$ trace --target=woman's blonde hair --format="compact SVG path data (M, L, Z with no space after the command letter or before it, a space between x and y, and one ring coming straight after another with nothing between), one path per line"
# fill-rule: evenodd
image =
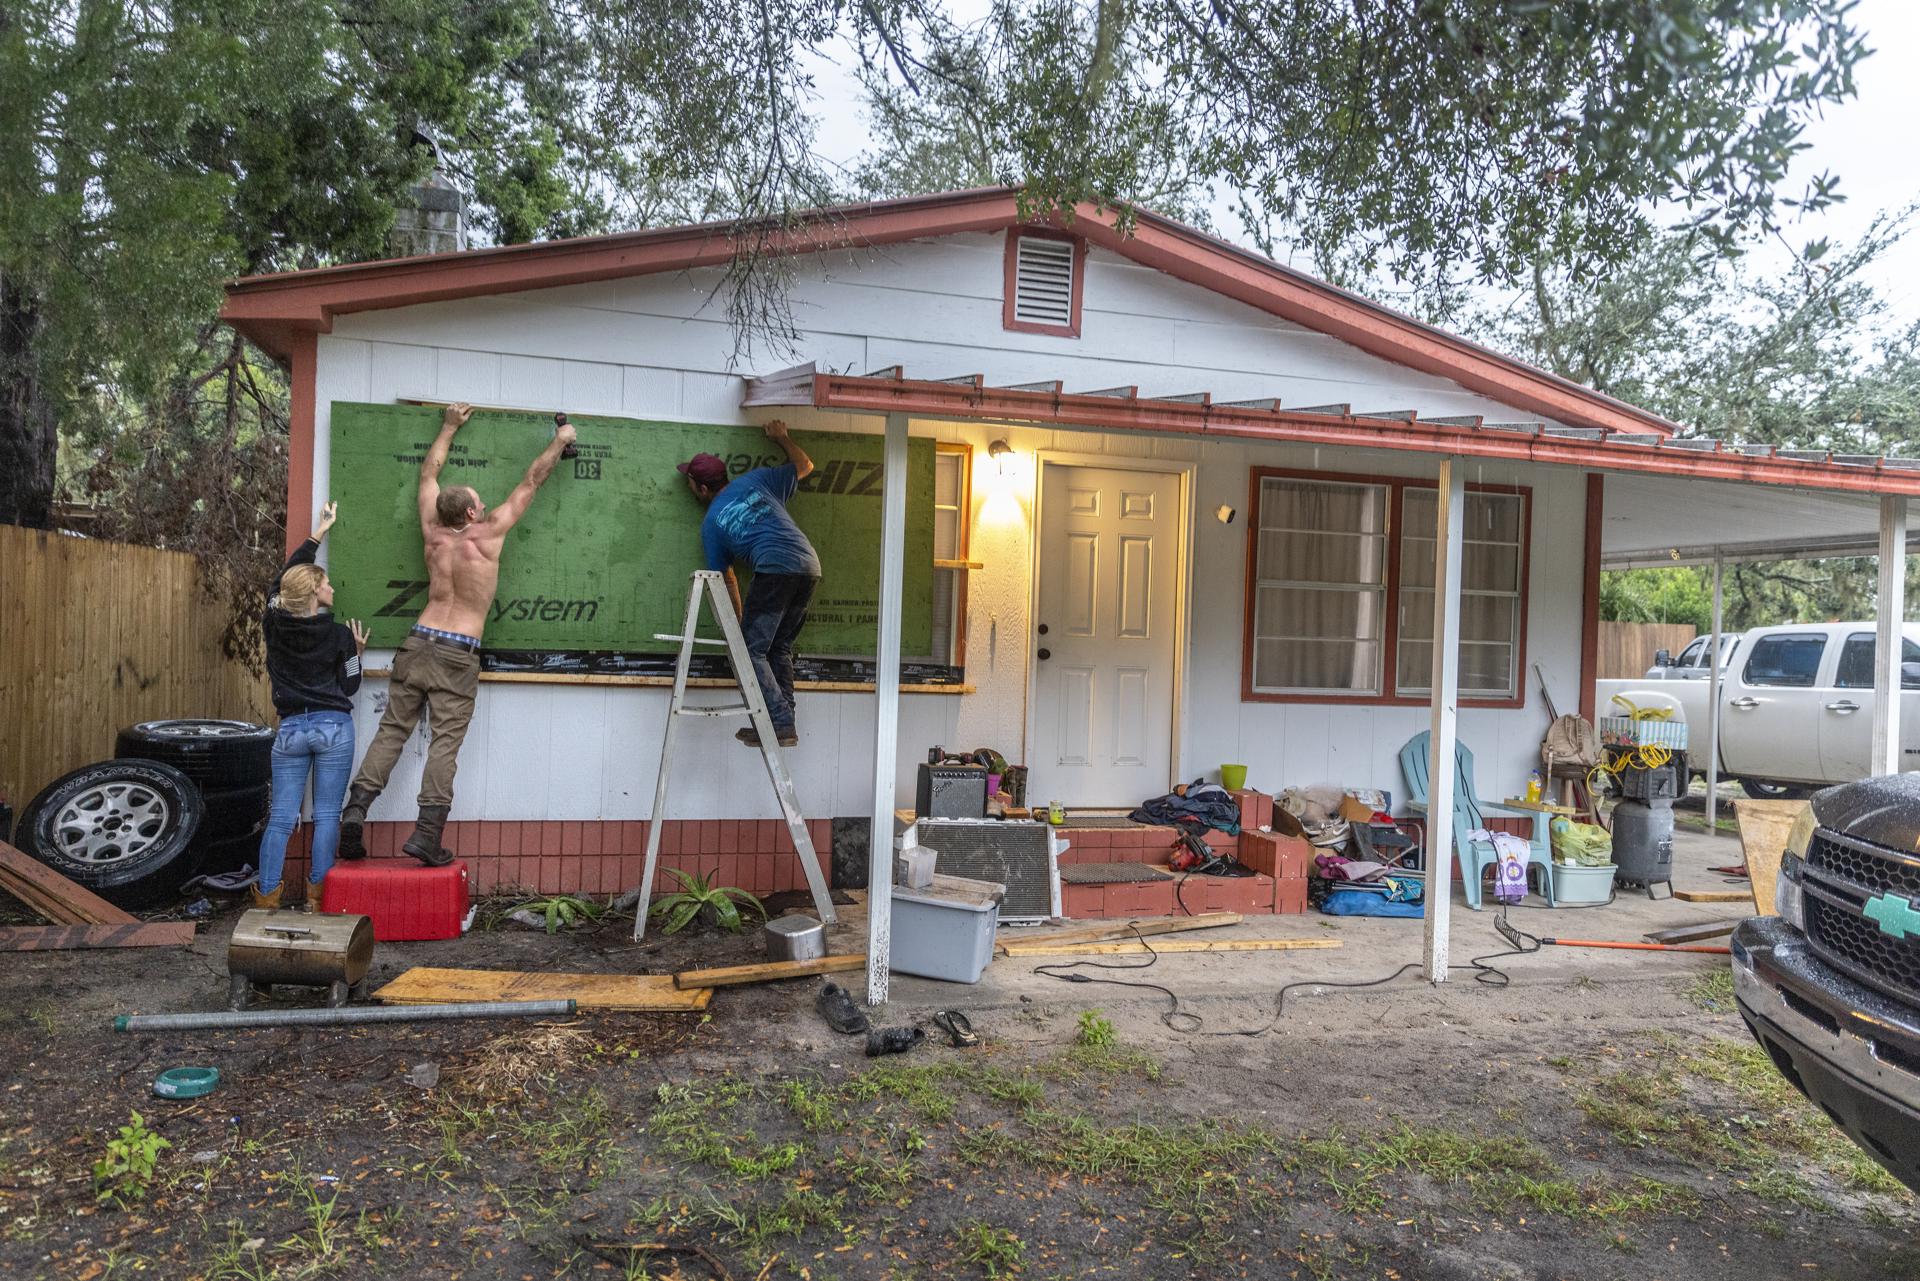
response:
M325 570L315 564L300 564L287 570L281 580L279 591L271 603L274 607L296 616L312 615L318 608L318 592L326 580Z

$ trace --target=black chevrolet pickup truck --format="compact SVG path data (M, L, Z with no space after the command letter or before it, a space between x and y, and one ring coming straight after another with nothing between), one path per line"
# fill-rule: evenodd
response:
M1737 1001L1749 1028L1783 1074L1845 1130L1858 1145L1909 1186L1920 1192L1920 775L1906 774L1841 785L1818 793L1789 837L1776 888L1776 916L1751 918L1735 929L1731 951Z

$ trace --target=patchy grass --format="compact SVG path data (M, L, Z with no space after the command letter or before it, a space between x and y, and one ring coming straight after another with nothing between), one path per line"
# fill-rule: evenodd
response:
M989 1280L1018 1274L1026 1254L1024 1243L1012 1232L984 1222L975 1222L953 1234L961 1259L980 1267Z
M1736 1007L1731 968L1723 966L1714 968L1699 975L1682 988L1682 994L1692 1003L1704 1011L1714 1014L1731 1013Z
M1116 1042L1116 1032L1112 1023L1098 1009L1088 1009L1079 1014L1077 1044L1085 1048L1104 1049L1112 1047Z

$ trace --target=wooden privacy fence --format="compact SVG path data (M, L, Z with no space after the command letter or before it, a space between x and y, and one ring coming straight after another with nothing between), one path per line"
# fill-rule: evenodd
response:
M236 718L270 723L270 697L265 681L224 656L220 648L221 610L201 589L196 561L182 553L0 525L0 797L19 810L42 786L69 770L113 756L116 733L126 725L149 719L200 717Z
M1651 665L1656 651L1664 647L1676 656L1698 633L1692 624L1631 623L1604 621L1600 623L1597 679L1630 679L1642 676Z

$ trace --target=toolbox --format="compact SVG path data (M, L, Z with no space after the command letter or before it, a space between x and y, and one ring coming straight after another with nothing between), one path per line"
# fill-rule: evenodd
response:
M321 909L328 913L356 913L370 918L377 941L411 941L456 938L462 933L469 910L469 877L464 859L439 867L428 867L412 859L371 859L336 862L325 878Z

